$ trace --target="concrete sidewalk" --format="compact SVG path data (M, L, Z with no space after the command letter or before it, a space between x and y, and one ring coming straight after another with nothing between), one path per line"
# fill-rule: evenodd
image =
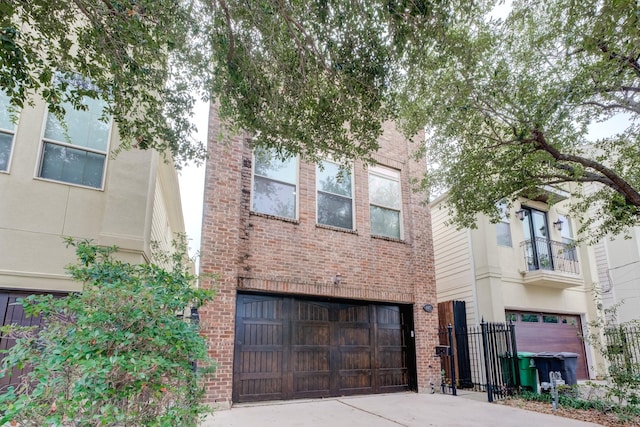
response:
M497 404L492 404L463 397L437 394L395 393L394 394L359 396L340 398L237 405L230 410L220 410L203 422L202 427L293 427L297 426L340 427L389 427L462 426L521 427L585 427L598 425L546 414L542 414Z

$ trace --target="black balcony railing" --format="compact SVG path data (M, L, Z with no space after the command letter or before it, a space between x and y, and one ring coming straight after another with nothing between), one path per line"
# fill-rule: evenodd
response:
M538 237L533 240L527 240L521 243L524 252L525 264L529 271L544 270L556 271L575 274L580 274L577 251L574 245L551 240L544 238Z

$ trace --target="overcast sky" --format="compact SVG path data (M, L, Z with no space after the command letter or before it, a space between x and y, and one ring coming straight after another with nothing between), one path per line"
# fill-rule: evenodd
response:
M200 250L200 244L204 183L204 176L205 168L204 164L198 167L192 164L184 167L179 173L179 177L182 206L185 224L186 232L189 239L189 252L192 257ZM205 144L207 139L208 104L200 102L196 106L195 111L194 122L198 130L197 138Z

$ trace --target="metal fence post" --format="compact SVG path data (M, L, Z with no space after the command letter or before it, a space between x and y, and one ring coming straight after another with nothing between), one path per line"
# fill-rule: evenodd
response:
M451 381L452 395L456 396L457 394L456 382L455 361L455 354L453 338L453 332L452 334L453 329L452 325L449 323L447 328L448 332L448 336L450 351L450 357Z
M515 325L512 320L509 324L510 333L510 337L513 351L513 361L515 381L515 386L518 391L522 387L521 380L519 366L519 361L517 349L516 338Z
M483 348L485 364L486 378L487 383L486 383L488 398L488 402L493 402L493 393L491 381L491 376L489 354L487 324L482 317L481 327L483 342Z

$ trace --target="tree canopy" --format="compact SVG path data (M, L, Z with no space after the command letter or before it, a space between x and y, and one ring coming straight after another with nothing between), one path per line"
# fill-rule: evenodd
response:
M504 21L486 19L475 26L459 29L464 35L464 48L435 51L436 61L423 62L410 70L416 101L405 107L424 118L431 131L426 151L434 166L428 175L428 183L449 191L456 222L464 226L472 226L479 211L497 219L496 202L503 198L513 201L518 194L534 196L543 185L561 185L575 196L573 214L583 219L583 231L591 227L591 237L596 238L638 223L640 203L638 126L635 120L640 112L637 96L640 92L640 26L637 3L632 1L559 1L537 2L517 0ZM604 122L620 113L629 119L627 129L608 128L607 137L596 140L589 138L590 124ZM452 46L449 38L443 45Z
M208 62L196 16L200 13L196 5L176 0L118 0L90 1L86 0L58 1L41 0L27 1L8 0L0 2L0 90L9 95L16 110L33 101L35 95L42 96L53 113L61 115L69 104L76 108L83 108L83 97L101 98L110 103L103 117L111 117L118 126L123 148L155 148L162 152L171 151L177 162L204 157L204 147L192 139L193 125L190 120L195 95L202 94L208 73L198 71L207 69Z
M515 200L518 194L531 194L544 184L566 185L578 198L576 213L596 206L600 232L615 231L638 222L640 177L637 123L640 82L638 6L632 0L552 0L541 2L518 0L507 6L496 0L255 0L119 0L56 2L2 2L0 85L19 104L38 91L54 109L64 97L99 94L111 100L111 112L129 146L170 148L179 160L203 155L202 147L191 143L188 116L196 94L219 104L220 115L231 128L249 131L255 144L276 150L283 156L297 153L315 162L330 152L334 158L371 160L384 121L395 120L408 137L428 128L426 150L432 166L423 181L432 192L446 188L457 225L472 226L479 212L497 218L496 201ZM629 128L611 131L607 138L588 140L589 125L624 112L631 118ZM55 77L75 73L96 83L86 90L68 91L68 80ZM508 12L505 19L496 19L496 7Z

